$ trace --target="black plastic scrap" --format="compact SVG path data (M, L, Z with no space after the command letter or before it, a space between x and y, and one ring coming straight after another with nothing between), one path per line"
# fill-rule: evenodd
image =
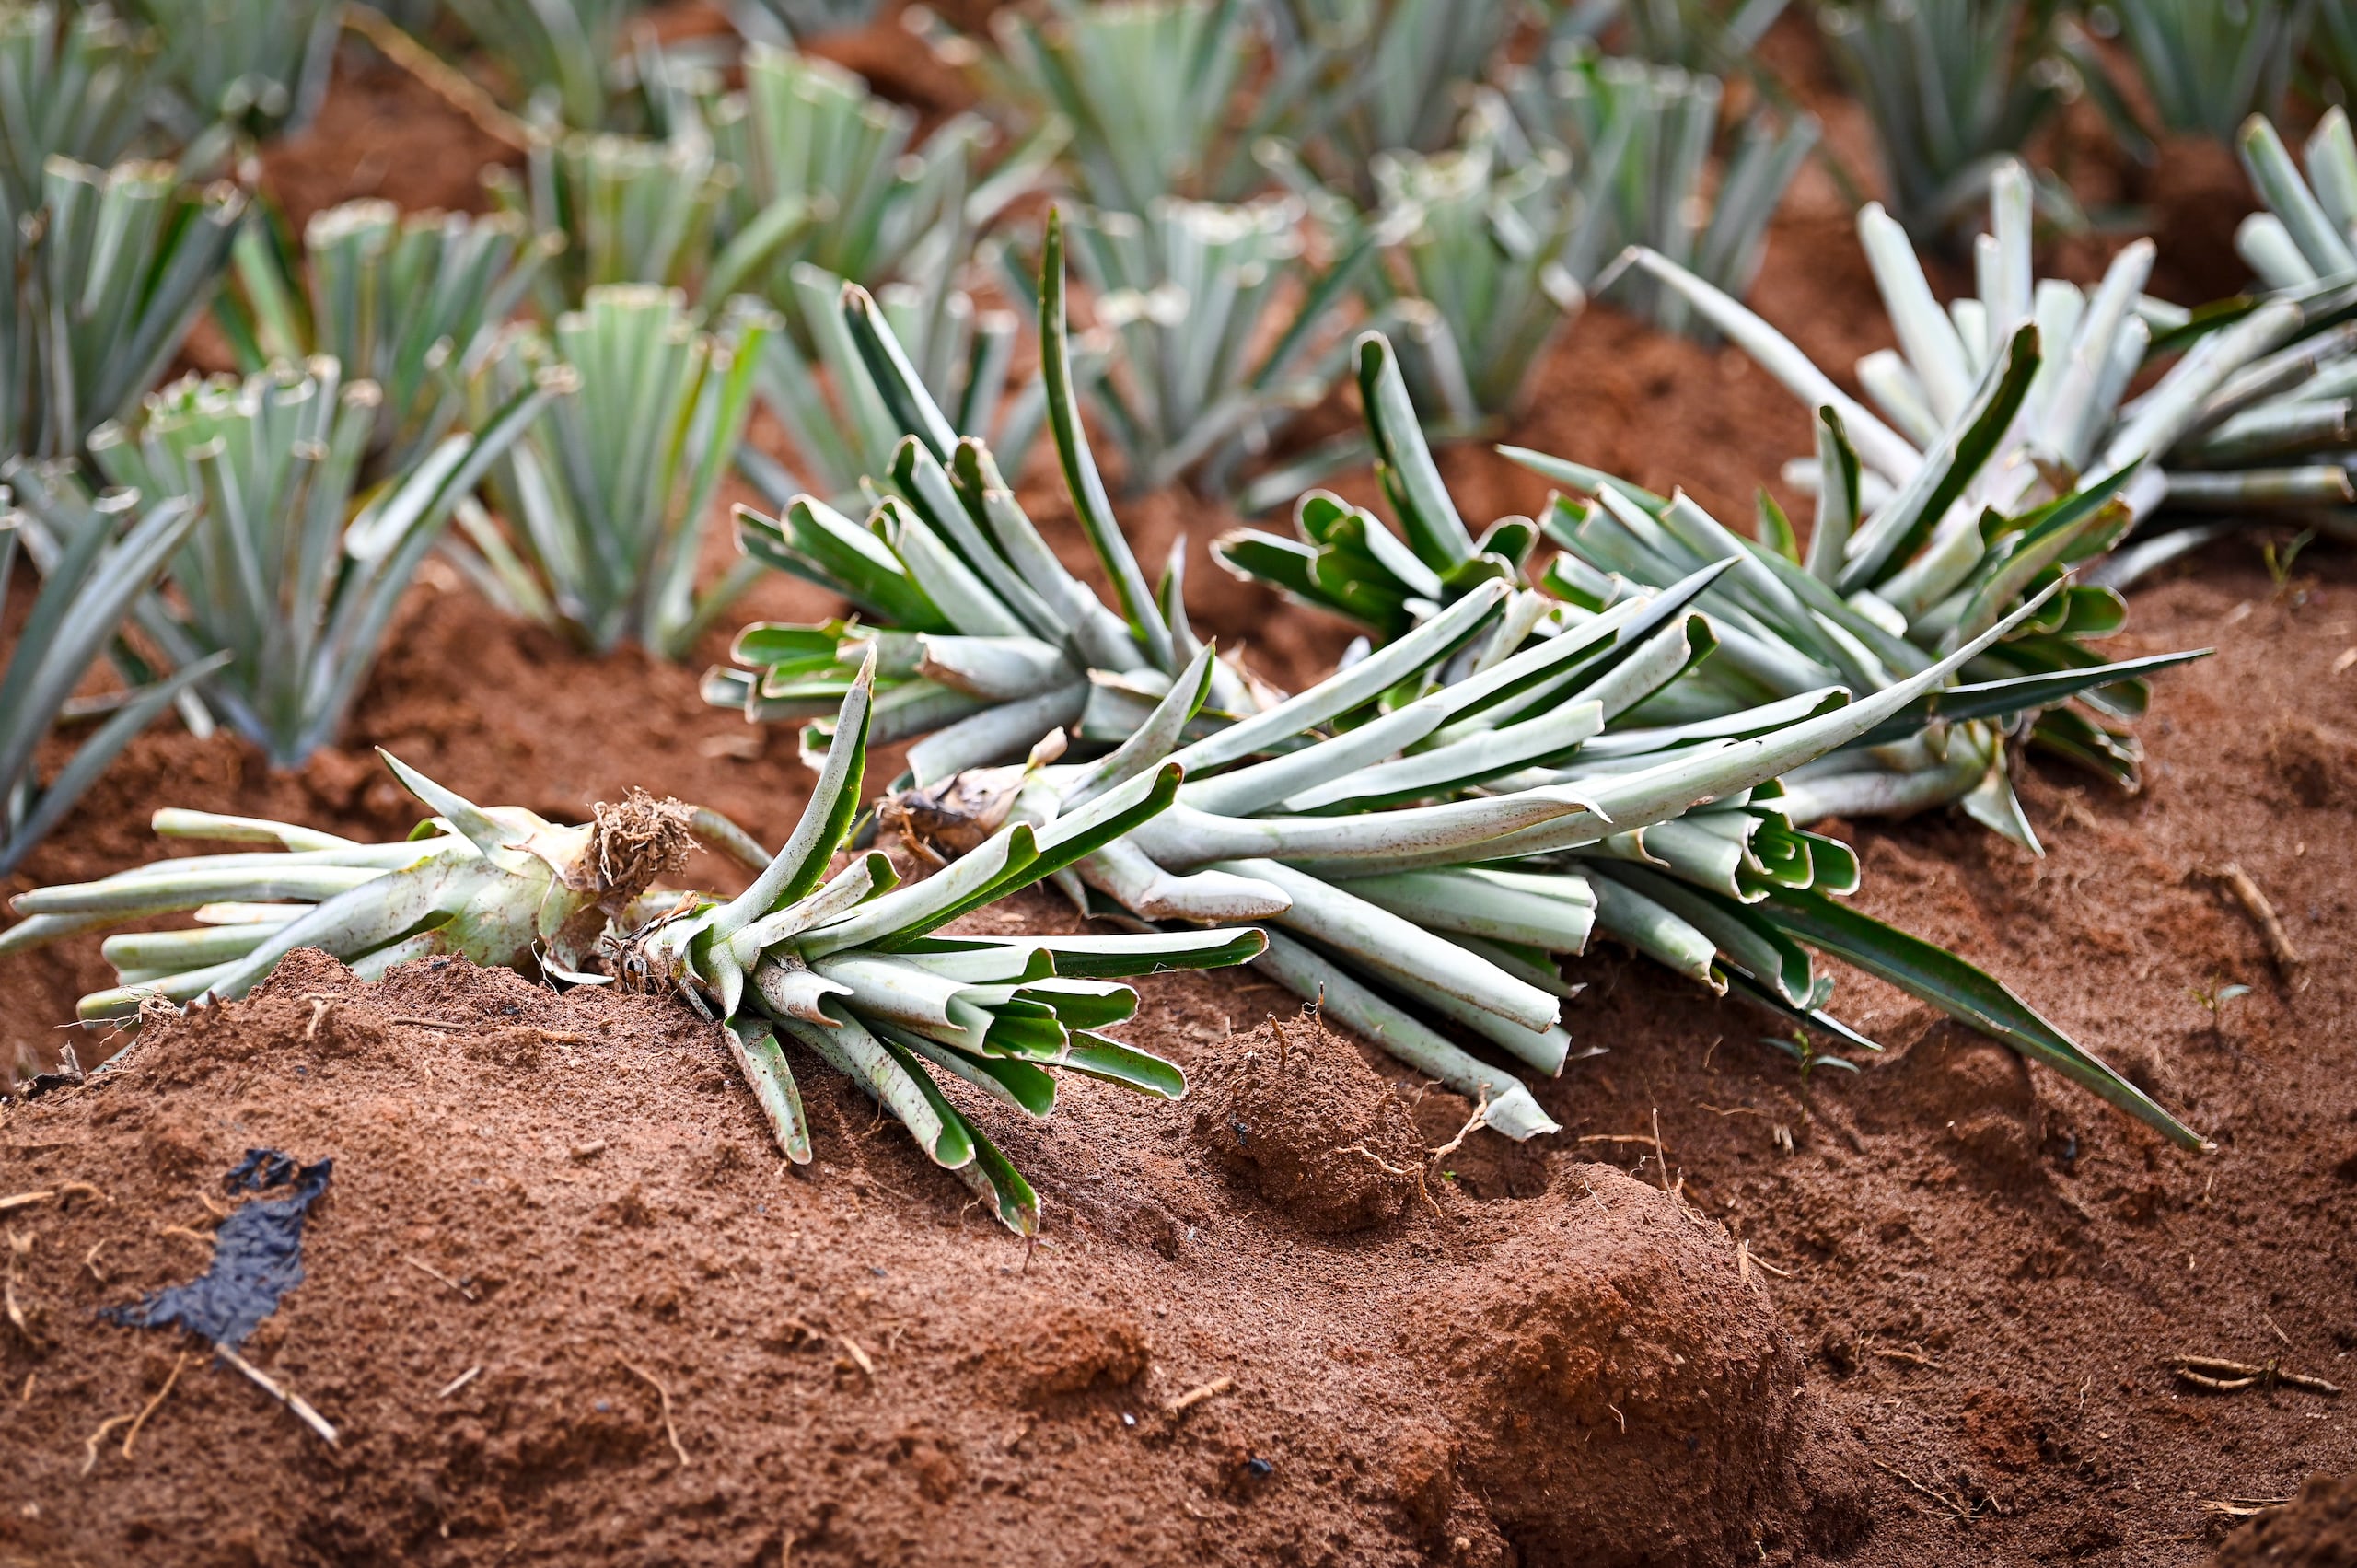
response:
M304 1278L300 1251L307 1212L329 1186L332 1160L304 1166L279 1151L252 1148L225 1179L225 1189L231 1193L291 1186L286 1197L250 1202L235 1210L215 1230L214 1259L205 1273L186 1284L170 1287L134 1303L105 1309L102 1316L118 1324L134 1327L180 1326L207 1342L236 1349Z

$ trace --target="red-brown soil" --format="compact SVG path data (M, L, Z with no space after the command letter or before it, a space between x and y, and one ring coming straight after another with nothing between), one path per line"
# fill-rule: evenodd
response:
M1047 1236L1027 1250L821 1066L798 1061L819 1145L807 1170L784 1169L706 1029L670 1004L541 991L453 967L359 989L328 967L288 970L257 1001L159 1030L110 1079L0 1110L0 1197L88 1180L103 1193L7 1210L11 1291L31 1333L0 1323L0 1562L1736 1562L2179 1564L2202 1562L2250 1509L2357 1469L2348 1402L2279 1386L2208 1395L2173 1378L2168 1355L2206 1353L2350 1383L2357 1328L2357 991L2348 967L2357 889L2357 566L2319 545L2282 596L2246 543L2220 545L2136 596L2121 654L2215 645L2220 655L2157 682L2140 797L2030 764L2022 787L2049 853L2040 861L1949 818L1862 828L1865 909L1965 952L2218 1139L2216 1155L2183 1156L2051 1076L1853 977L1837 1001L1891 1051L1802 1086L1755 1016L1608 949L1574 964L1573 1033L1608 1050L1540 1092L1566 1133L1530 1146L1476 1133L1415 1191L1372 1163L1448 1142L1471 1108L1314 1032L1287 995L1242 973L1155 980L1131 1036L1187 1065L1197 1094L1165 1107L1083 1085L1042 1130L980 1112L1043 1193ZM136 743L13 886L98 876L154 854L144 818L166 803L257 813L382 836L415 818L366 750L381 743L469 795L574 819L635 783L717 807L775 842L807 789L792 741L697 704L692 669L627 654L598 661L499 617L438 569L417 587L341 750L278 777L238 742L157 729ZM1693 493L1731 521L1806 439L1805 414L1739 355L1666 339L1596 306L1552 353L1514 438ZM248 1349L344 1430L333 1454L247 1382L193 1354L124 1459L116 1425L85 1476L86 1438L163 1388L178 1347L92 1313L200 1271L220 1173L261 1144L338 1164L306 1243L307 1277ZM460 203L487 150L401 78L385 75L269 161L270 181L298 207L366 193ZM1837 187L1812 169L1779 226L1755 304L1839 376L1886 332ZM1349 632L1226 581L1203 556L1226 511L1173 494L1124 505L1150 564L1184 536L1196 619L1282 682L1312 677ZM0 1060L53 1061L75 995L110 979L92 943L0 965ZM2241 1527L2231 1562L2351 1562L2345 1481ZM1537 509L1546 487L1478 449L1444 459L1469 516ZM2190 248L2185 278L2228 276L2223 233L2158 176L2133 189ZM2232 860L2265 889L2307 962L2278 974L2256 927L2205 874ZM1870 169L1859 127L1808 87L1813 56L1787 26L1771 41L1854 168ZM1250 1163L1217 1147L1222 1109L1274 1104L1282 1145ZM772 580L743 615L830 614L824 595ZM1037 464L1026 499L1075 563L1078 535ZM982 917L1014 925L1068 918L1030 898ZM1179 1394L1225 1376L1231 1387L1173 1416ZM2212 1015L2193 993L2252 985ZM1273 1014L1309 1054L1255 1030ZM307 1041L315 994L342 997Z
M1057 1191L1061 1224L1028 1252L831 1074L806 1074L819 1160L805 1172L779 1161L712 1030L675 1005L581 993L559 999L507 974L419 964L367 988L319 955L299 956L252 997L164 1027L99 1083L33 1104L12 1121L0 1187L98 1189L17 1210L13 1290L28 1314L27 1384L6 1439L26 1509L0 1523L14 1549L52 1562L675 1562L1147 1561L1507 1562L1643 1562L1678 1534L1717 1556L1852 1536L1864 1519L1856 1451L1805 1386L1803 1354L1724 1229L1610 1167L1569 1165L1548 1194L1497 1205L1451 1189L1330 1240L1190 1152L1187 1107L1081 1094L1044 1131L1013 1132L1007 1151ZM219 1175L251 1145L334 1158L333 1186L310 1218L305 1280L247 1352L344 1429L333 1451L233 1375L191 1365L125 1459L111 1435L85 1476L87 1411L134 1411L164 1384L180 1347L94 1320L90 1311L195 1272ZM1320 1184L1352 1180L1353 1122L1376 1113L1412 1128L1400 1093L1316 1027L1225 1036L1237 988L1185 980L1153 986L1151 1040L1188 1063L1287 1073L1290 1118L1252 1124Z
M2288 1507L2266 1513L2235 1531L2221 1549L2215 1561L2220 1568L2328 1568L2357 1560L2357 1483L2319 1475L2306 1482Z

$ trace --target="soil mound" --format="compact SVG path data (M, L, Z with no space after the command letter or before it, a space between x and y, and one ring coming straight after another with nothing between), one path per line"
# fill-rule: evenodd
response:
M1747 1562L1811 1527L1795 1457L1814 1446L1793 1349L1723 1231L1603 1167L1520 1203L1415 1195L1423 1151L1406 1107L1349 1042L1305 1024L1230 1040L1185 1032L1187 976L1165 977L1155 1016L1210 1099L1176 1107L1074 1086L1045 1129L976 1106L1049 1202L1051 1230L1033 1248L1011 1238L834 1074L796 1058L818 1157L807 1168L780 1161L711 1027L656 998L550 991L454 960L425 960L366 985L323 955L298 953L248 1000L150 1019L135 1046L88 1083L0 1107L8 1299L23 1324L0 1326L0 1473L13 1478L0 1563L1456 1563ZM335 1175L304 1219L299 1274L241 1345L244 1359L338 1430L333 1447L198 1341L102 1316L203 1274L234 1202L222 1176L258 1148ZM1252 1192L1186 1140L1200 1109L1211 1129L1248 1128ZM1162 1230L1119 1222L1150 1208Z
M1424 1150L1405 1101L1369 1068L1356 1045L1314 1023L1285 1024L1272 1018L1249 1034L1230 1039L1222 1056L1192 1083L1190 1097L1197 1102L1192 1132L1197 1144L1306 1231L1329 1235L1346 1234L1399 1220L1422 1189Z
M1490 1259L1487 1288L1469 1295L1461 1280L1430 1301L1434 1318L1446 1323L1449 1364L1466 1388L1462 1466L1527 1564L1626 1565L1759 1559L1772 1546L1842 1544L1864 1526L1864 1489L1834 1478L1847 1438L1827 1441L1802 1391L1804 1355L1778 1321L1763 1283L1724 1232L1668 1195L1608 1166L1576 1167L1544 1202L1525 1206L1523 1221ZM1794 1467L1804 1455L1825 1466L1825 1485L1815 1485Z
M2288 1504L2248 1521L2226 1539L2212 1560L2212 1568L2350 1568L2357 1563L2357 1475L2337 1478L2319 1474L2310 1478Z

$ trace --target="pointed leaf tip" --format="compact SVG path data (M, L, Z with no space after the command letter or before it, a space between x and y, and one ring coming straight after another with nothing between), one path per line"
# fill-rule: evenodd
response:
M378 755L410 793L486 854L506 847L512 836L510 831L469 800L413 769L382 747L377 747Z

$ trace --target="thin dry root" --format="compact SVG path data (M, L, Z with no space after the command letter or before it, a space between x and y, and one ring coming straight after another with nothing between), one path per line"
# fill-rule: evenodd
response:
M1473 1132L1485 1125L1490 1108L1488 1086L1481 1086L1474 1110L1457 1132L1446 1143L1430 1151L1427 1157L1434 1165L1459 1148Z
M136 1411L108 1418L86 1438L86 1459L80 1473L84 1476L88 1476L97 1466L100 1446L114 1428L137 1420Z
M1190 1389L1174 1399L1167 1407L1167 1412L1174 1416L1182 1413L1194 1406L1233 1389L1234 1384L1232 1377L1223 1376Z
M2179 1378L2191 1387L2210 1392L2231 1393L2262 1387L2282 1387L2332 1397L2341 1394L2341 1387L2321 1378L2285 1371L2274 1361L2255 1365L2212 1357L2183 1355L2171 1358L2169 1365Z
M285 1407L331 1447L340 1445L338 1431L300 1396L282 1386L247 1361L225 1342L216 1342L213 1349L221 1359L252 1381L264 1391Z
M355 4L345 7L344 25L377 47L391 63L412 76L491 138L518 152L532 153L535 140L529 127L507 114L488 93L370 6Z
M38 1353L43 1349L19 1300L17 1289L17 1260L31 1250L35 1236L29 1232L20 1235L10 1231L7 1237L8 1254L4 1283L0 1283L0 1306L4 1306L6 1321L28 1347Z
M473 1303L477 1298L473 1292L461 1283L420 1260L405 1254L401 1260L404 1263L440 1283L470 1303Z
M137 1414L122 1445L122 1457L127 1460L133 1457L134 1443L145 1423L174 1388L188 1359L188 1353L183 1349L176 1359L173 1368L157 1392Z
M2283 979L2291 980L2306 961L2293 943L2271 903L2251 877L2236 863L2229 861L2209 873L2226 888L2259 928L2274 965Z
M667 1436L681 1468L689 1468L691 1460L679 1439L672 1415L671 1398L665 1384L649 1372L631 1363L622 1362L624 1368L655 1388L658 1394L662 1418Z

